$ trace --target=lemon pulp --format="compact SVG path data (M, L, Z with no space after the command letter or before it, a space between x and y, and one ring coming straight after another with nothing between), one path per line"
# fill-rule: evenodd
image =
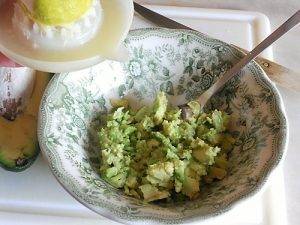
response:
M35 0L33 6L33 17L35 21L46 25L51 25L56 26L71 23L77 20L87 12L91 6L91 0L63 0L65 1L57 0Z

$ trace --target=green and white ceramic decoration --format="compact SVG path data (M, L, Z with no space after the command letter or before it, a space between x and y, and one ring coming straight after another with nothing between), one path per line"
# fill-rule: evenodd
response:
M226 85L223 90L212 99L205 109L214 108L225 110L232 118L230 131L237 139L235 146L229 157L230 167L228 176L223 181L215 182L203 189L200 199L178 203L147 204L123 194L122 190L115 189L100 178L98 173L99 163L98 157L99 153L97 133L100 129L102 115L110 110L110 99L128 98L132 106L137 107L151 102L159 90L166 91L172 104L181 104L198 96L243 56L241 52L222 42L191 31L160 29L141 29L131 31L125 42L130 52L130 60L125 63L107 61L91 68L76 72L55 75L48 87L43 98L39 120L39 138L41 149L49 164L54 175L65 189L80 202L92 210L104 216L117 221L130 224L178 223L196 221L220 214L228 210L238 202L251 196L259 190L267 179L270 173L282 158L286 147L287 133L287 124L281 99L277 91L263 71L255 62L251 63Z

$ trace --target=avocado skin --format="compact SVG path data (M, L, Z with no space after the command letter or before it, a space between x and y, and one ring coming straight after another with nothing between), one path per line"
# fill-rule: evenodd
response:
M40 150L39 145L37 139L36 142L34 152L34 153L35 154L28 158L26 158L26 163L20 166L12 166L14 167L8 166L6 161L0 158L0 167L4 169L5 170L12 172L22 172L27 169L34 163L38 156L40 152Z

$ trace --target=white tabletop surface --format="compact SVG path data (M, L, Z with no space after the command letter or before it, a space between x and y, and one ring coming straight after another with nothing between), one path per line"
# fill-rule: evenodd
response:
M296 225L300 224L300 179L298 178L300 163L300 152L299 148L300 144L300 140L299 136L300 130L300 93L293 93L287 90L280 89L284 99L287 108L287 112L290 123L290 135L288 151L284 163L285 189L286 191L288 219L290 225ZM255 11L263 13L269 17L273 30L282 23L295 12L300 9L300 0L211 0L207 1L201 0L137 0L137 2L145 4L167 5L180 6L188 6L204 8L234 9L241 10ZM274 52L274 61L275 61L296 71L300 72L300 25L286 35L276 43L275 43L273 48Z

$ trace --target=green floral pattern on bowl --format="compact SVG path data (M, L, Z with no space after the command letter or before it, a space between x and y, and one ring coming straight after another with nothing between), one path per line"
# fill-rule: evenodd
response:
M232 116L230 132L238 139L230 157L230 174L223 180L204 187L200 199L173 204L148 204L124 195L122 191L114 188L101 179L98 173L99 159L97 131L101 125L101 116L110 109L110 99L126 97L135 108L151 102L159 90L166 91L172 104L179 104L195 98L208 88L216 79L230 68L243 54L226 44L191 31L160 29L142 29L131 31L125 43L130 52L130 60L125 63L108 61L88 69L71 73L58 74L53 78L44 95L41 107L38 133L42 151L48 160L51 168L57 179L70 194L92 210L109 218L126 223L149 224L160 222L172 224L202 219L227 211L237 202L251 195L260 189L270 173L280 160L284 152L287 138L287 126L282 103L278 92L258 65L252 62L233 79L211 100L205 109L216 108L224 110Z

